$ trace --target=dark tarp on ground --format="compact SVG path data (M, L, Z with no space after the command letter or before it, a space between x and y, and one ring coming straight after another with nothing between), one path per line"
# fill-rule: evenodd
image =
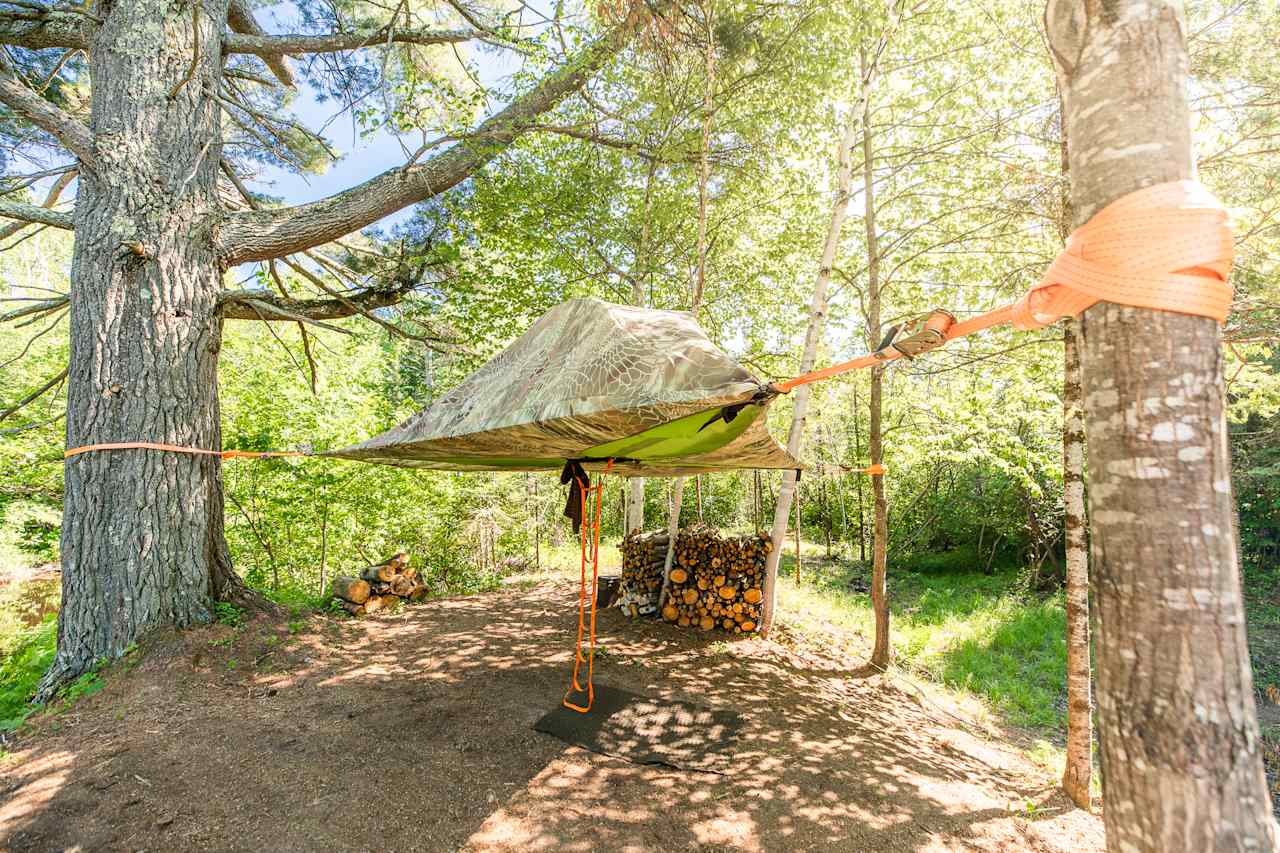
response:
M683 769L720 773L728 773L734 759L743 722L739 715L684 702L654 699L596 683L594 703L589 713L583 714L560 705L533 724L535 730L555 736L566 742L598 753L620 757L638 764L660 764ZM574 701L584 701L586 696L577 696Z
M601 470L607 458L615 458L614 472L666 476L739 468L794 469L802 466L767 433L764 416L774 396L766 386L710 342L689 313L619 306L592 297L567 301L544 315L508 348L425 409L398 426L360 444L323 455L410 467L451 470L558 470L567 459L579 459L588 470Z

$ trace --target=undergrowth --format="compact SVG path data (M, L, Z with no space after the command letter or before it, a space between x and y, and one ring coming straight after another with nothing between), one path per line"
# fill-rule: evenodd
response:
M57 708L68 707L79 699L97 692L104 684L97 670L85 673L62 689L55 700L47 705L32 705L31 702L41 679L55 657L57 625L55 616L51 615L37 625L20 632L9 640L9 651L0 664L0 732L11 731L21 726L32 714L50 707Z

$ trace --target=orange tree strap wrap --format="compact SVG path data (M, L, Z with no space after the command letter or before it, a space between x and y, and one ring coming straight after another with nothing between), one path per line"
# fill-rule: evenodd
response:
M1023 330L1041 328L1068 316L1075 316L1100 301L1211 318L1224 323L1230 308L1232 293L1228 280L1234 257L1234 238L1224 206L1204 187L1194 180L1158 184L1123 196L1097 213L1069 237L1066 245L1035 286L1018 301L953 325L945 333L948 341L1008 322ZM898 358L901 354L891 349L813 372L773 385L784 393L798 386Z

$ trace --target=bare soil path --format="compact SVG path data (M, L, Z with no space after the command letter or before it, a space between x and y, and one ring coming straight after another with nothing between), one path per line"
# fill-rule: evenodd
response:
M830 851L1090 851L1104 848L1100 819L1072 808L1043 774L1008 747L970 735L934 709L880 678L852 680L833 663L757 640L727 642L601 613L597 680L635 691L738 710L747 720L738 766L728 777L638 765L578 749L530 729L535 719L560 701L571 660L576 587L550 581L534 589L436 601L392 615L345 623L316 617L294 635L284 622L261 618L238 628L217 626L158 639L116 669L104 691L36 724L0 766L0 849L8 851L445 851Z

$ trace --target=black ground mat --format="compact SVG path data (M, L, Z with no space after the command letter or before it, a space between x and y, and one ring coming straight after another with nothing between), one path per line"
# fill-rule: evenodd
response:
M594 703L589 713L582 714L560 705L537 721L533 728L537 731L553 735L571 744L600 753L623 758L638 764L660 764L678 768L718 773L727 773L736 752L742 720L737 713L716 710L690 703L652 698L596 683ZM579 698L585 704L585 695Z

